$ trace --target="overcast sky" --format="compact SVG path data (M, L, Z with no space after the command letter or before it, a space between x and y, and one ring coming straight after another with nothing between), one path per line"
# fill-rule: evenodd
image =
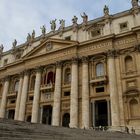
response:
M27 33L31 33L34 28L36 32L36 36L40 35L41 33L40 27L43 25L46 25L47 31L50 31L50 26L49 22L53 19L57 18L57 29L59 26L59 19L63 19L62 18L66 20L66 25L71 25L71 20L75 14L78 18L78 23L81 23L81 19L80 15L84 12L89 16L89 20L96 19L94 18L101 17L103 14L103 9L104 5L108 5L110 9L110 14L112 14L123 11L123 10L127 10L131 8L131 0L0 0L0 44L4 44L4 50L8 50L12 47L12 43L14 39L17 39L18 43L19 44L20 44L26 41Z

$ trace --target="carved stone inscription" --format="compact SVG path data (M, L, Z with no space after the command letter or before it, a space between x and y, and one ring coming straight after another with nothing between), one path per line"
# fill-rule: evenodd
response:
M136 38L132 37L134 38L131 38L123 39L116 41L114 45L119 48L121 44L122 45L126 45L131 43L136 42ZM128 46L123 46L126 47Z
M89 45L84 48L82 48L79 50L79 54L80 53L88 51L95 50L101 48L101 49L104 48L111 46L112 46L112 42L102 42L104 43L93 44Z

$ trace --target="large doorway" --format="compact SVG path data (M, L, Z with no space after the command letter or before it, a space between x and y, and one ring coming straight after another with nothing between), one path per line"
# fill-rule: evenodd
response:
M43 112L42 119L42 123L45 124L51 125L52 117L52 106L50 105L46 106L43 106Z
M70 119L70 114L69 113L65 113L63 116L62 125L64 127L69 127Z
M14 119L15 111L14 109L10 110L8 112L8 119Z
M107 101L103 100L99 101L96 101L95 104L95 126L108 126L108 112Z

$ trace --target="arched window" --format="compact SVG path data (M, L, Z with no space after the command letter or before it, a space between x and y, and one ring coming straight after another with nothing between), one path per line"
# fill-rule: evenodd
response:
M67 84L71 82L71 72L70 68L67 68L65 71L64 78L64 82Z
M130 109L131 117L136 117L140 116L140 111L139 107L138 102L136 99L132 99L132 101L131 99L129 103L130 105Z
M36 77L34 74L31 78L30 90L34 90L35 85L35 81Z
M126 56L125 59L125 71L128 72L133 70L133 60L131 56Z
M54 73L51 71L50 71L47 76L47 84L55 83L54 82Z
M96 76L99 77L104 75L104 64L100 62L101 63L96 64Z
M42 83L41 81L42 84L40 85L46 85L47 77L46 78L46 73L43 73L42 76Z
M15 80L14 91L17 92L18 90L19 84L19 80L17 80L16 82Z

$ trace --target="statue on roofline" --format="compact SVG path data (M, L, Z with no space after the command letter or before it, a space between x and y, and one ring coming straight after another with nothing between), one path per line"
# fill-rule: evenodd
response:
M109 9L107 5L105 5L104 8L103 12L104 10L104 16L109 16Z
M14 50L17 45L17 41L16 38L12 44L13 46L13 48Z
M29 32L27 36L27 41L28 43L31 42L32 37L31 36Z
M82 13L81 16L83 19L83 24L87 24L88 20L88 16L84 11L82 16Z
M32 41L35 37L35 30L33 30L32 35Z
M44 37L46 33L46 28L44 24L41 28L40 26L40 28L42 32L42 36Z
M4 47L2 43L0 46L0 54L4 53L3 52Z
M51 30L54 32L56 28L56 21L57 19L50 21L51 26Z
M78 19L75 15L72 20L73 24L77 24Z
M73 32L76 32L78 29L78 24L77 23L78 19L75 15L72 20L73 26Z
M66 20L63 19L59 20L60 25L59 29L63 30L65 27L65 21Z
M80 16L83 18L82 29L85 30L86 28L86 27L88 20L88 14L87 16L85 12L82 13L84 14Z

